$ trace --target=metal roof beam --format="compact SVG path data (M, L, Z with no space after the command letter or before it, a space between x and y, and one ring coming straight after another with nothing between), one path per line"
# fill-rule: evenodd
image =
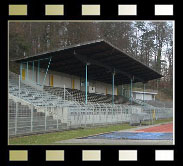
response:
M111 71L112 74L114 70L114 68L113 68L102 63L92 59L93 58L87 58L87 56L85 56L78 54L75 52L74 53L75 57L79 59L81 62L85 63L90 62L91 64L95 64L96 65L104 68L110 71ZM131 78L134 77L126 72L122 71L118 69L115 69L116 74L117 73L119 73L128 77L129 78ZM143 82L143 81L145 81L140 78L136 77L136 79L138 79Z
M109 49L107 50L98 52L90 54L88 54L88 56L92 56L95 55L96 56L104 54L108 54L113 53L113 49ZM101 59L101 58L100 57L100 59Z
M103 58L104 61L102 62L104 63L107 62L109 60L113 59L115 55L116 56L116 58L123 59L123 62L127 62L127 61L130 61L125 58L125 57L122 56L120 57L120 56L117 56L118 54L116 55L115 53L114 55L111 55L106 58ZM101 60L102 58L100 59L99 60ZM98 59L97 60L98 60Z
M129 80L123 79L115 79L115 85L125 84L129 84ZM107 79L104 80L100 79L99 79L97 79L97 81L106 82L104 83L112 84L112 79L105 80ZM94 79L93 78L93 80L94 80Z
M79 59L81 62L85 63L89 62L90 63L104 68L110 71L111 71L111 74L114 70L115 69L102 63L92 59L93 58L88 58L85 56L75 53L75 57ZM127 76L127 77L131 78L131 75L125 72L120 71L116 71L119 73L123 73L122 74Z
M82 73L82 72L85 73L83 69L82 71L81 68L76 68L78 69L74 68L69 67L71 66L67 67L69 66L65 67L62 66L56 69L56 70L68 73L69 72L70 73L79 73L77 72ZM73 74L73 75L74 75L75 74Z

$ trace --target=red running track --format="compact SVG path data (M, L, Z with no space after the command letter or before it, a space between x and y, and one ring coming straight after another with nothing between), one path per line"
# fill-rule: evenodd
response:
M143 129L136 130L136 132L173 132L173 123L168 123L170 124L163 124L158 126L152 127L147 128Z

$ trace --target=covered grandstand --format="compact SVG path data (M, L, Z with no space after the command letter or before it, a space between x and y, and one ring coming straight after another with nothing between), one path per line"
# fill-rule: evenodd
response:
M131 123L138 123L143 120L151 120L161 118L168 118L173 116L172 108L162 108L156 107L142 101L133 99L132 94L132 89L133 83L139 82L146 83L150 80L162 78L162 75L125 53L108 42L103 40L97 40L67 47L53 51L15 60L15 62L20 63L20 76L13 73L9 73L9 135L11 136L56 130L67 129L77 127L100 125L128 122ZM130 91L119 91L120 87L125 84L130 84Z

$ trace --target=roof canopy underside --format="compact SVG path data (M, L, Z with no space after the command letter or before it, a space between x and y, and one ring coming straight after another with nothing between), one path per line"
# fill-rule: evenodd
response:
M126 54L108 42L101 40L90 42L82 44L66 47L62 49L50 52L48 52L34 56L26 58L16 60L14 61L19 63L24 62L29 62L34 61L35 66L39 59L40 61L40 68L47 68L49 60L41 60L47 58L51 58L51 63L49 69L54 71L61 72L81 77L85 77L85 66L88 62L88 80L92 80L99 81L112 84L112 74L115 70L115 84L117 85L126 84L130 83L130 79L133 78L133 82L146 82L150 80L161 78L163 76L158 73L152 69L138 61L132 57Z

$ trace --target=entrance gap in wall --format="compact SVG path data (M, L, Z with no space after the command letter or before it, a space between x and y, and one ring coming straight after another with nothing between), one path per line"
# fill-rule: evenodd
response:
M72 79L72 89L75 89L75 81L76 80Z
M25 80L25 69L23 67L22 72L22 80Z
M51 74L50 77L50 86L54 87L53 86L53 74Z

